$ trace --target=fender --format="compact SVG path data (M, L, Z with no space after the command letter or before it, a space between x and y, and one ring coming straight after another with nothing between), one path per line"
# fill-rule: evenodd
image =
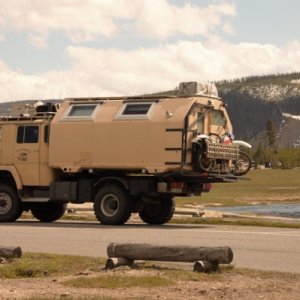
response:
M119 177L115 177L111 176L113 177L106 177L102 178L94 184L94 187L97 187L103 183L107 181L117 182L121 184L124 188L128 190L129 189L128 182L124 179Z
M201 135L197 135L192 141L192 143L196 143L200 140L202 139L206 139L210 141L210 137L208 135L204 134L199 134Z
M233 144L240 146L242 146L248 148L252 148L252 146L248 143L244 141L239 140L235 140L234 139Z
M13 166L1 166L0 169L0 173L1 171L5 171L9 173L13 178L16 185L17 190L22 190L23 188L22 182L18 173L15 167Z

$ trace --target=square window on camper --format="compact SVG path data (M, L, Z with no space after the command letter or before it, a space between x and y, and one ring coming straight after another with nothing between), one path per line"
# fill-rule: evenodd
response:
M79 120L85 119L89 120L92 119L99 105L100 104L71 104L69 108L70 109L67 109L63 116L63 120L76 120L81 119Z
M73 105L70 110L68 114L68 117L87 117L92 116L93 113L97 105Z
M153 103L125 103L121 108L117 115L117 118L148 118L151 111L153 107Z
M123 111L122 115L146 115L148 112L151 106L152 105L148 103L146 104L136 104L128 103Z

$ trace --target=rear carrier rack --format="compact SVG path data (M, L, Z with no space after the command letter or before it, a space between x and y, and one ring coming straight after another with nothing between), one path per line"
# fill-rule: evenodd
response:
M230 144L223 144L207 142L207 152L206 154L207 158L214 159L236 160L240 159L239 158L239 149L238 145Z

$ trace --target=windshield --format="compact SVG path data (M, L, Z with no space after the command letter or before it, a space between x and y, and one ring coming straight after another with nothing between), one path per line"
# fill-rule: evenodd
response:
M210 120L210 124L212 125L225 127L226 125L226 118L223 112L219 110L212 109L209 113Z

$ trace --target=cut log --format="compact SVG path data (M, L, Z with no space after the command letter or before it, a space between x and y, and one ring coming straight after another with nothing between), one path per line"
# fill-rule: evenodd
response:
M0 246L0 257L9 258L20 258L22 255L22 251L20 247L6 247Z
M228 264L232 262L233 257L233 253L230 247L202 247L180 246L164 246L145 244L124 244L110 243L107 248L108 257L121 257L125 258L129 260L146 260L163 261L186 262L204 261L208 261L212 262L216 264Z
M202 273L202 272L206 273L215 272L218 270L218 264L213 263L208 261L196 261L194 264L194 268L192 269L196 272Z
M132 266L133 264L133 260L129 260L125 258L121 257L112 257L114 258L109 258L106 263L106 269L113 269L120 266Z

